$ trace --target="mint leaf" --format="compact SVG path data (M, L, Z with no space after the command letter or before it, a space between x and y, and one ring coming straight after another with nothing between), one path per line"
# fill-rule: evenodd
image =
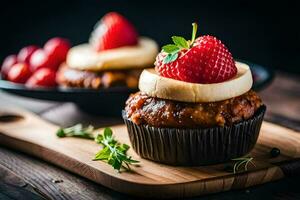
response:
M66 128L61 128L57 130L56 135L59 137L76 137L88 139L94 139L94 134L93 136L94 128L93 126L83 127L82 124L77 124L77 125Z
M122 166L122 162L118 159L113 159L111 163L110 163L113 167L114 169L119 170L120 170L120 169Z
M103 132L104 137L107 138L111 138L112 136L112 130L109 128L105 128Z
M109 148L110 147L105 147L96 154L94 159L92 160L107 160L110 156L111 152Z
M169 53L175 53L179 51L181 49L179 47L173 44L169 44L162 47L162 48L164 52Z
M174 54L169 54L164 58L163 63L167 64L168 63L175 61L178 57L178 53L172 53Z
M130 147L128 146L130 145L123 144L117 147L117 149L121 152L125 154Z
M66 135L63 129L61 127L56 133L57 136L60 137L65 137Z
M96 143L101 144L103 140L103 135L99 134L98 134L95 139Z
M111 128L105 128L102 134L98 134L95 139L95 141L99 144L103 146L103 149L98 152L95 156L93 160L101 160L106 162L110 165L115 169L119 171L122 167L126 170L130 170L129 164L133 164L137 163L140 161L132 160L130 156L126 155L126 154L130 147L126 144L123 144L114 139L113 134Z
M181 49L188 49L189 47L188 41L184 38L179 36L172 36L172 39L175 45Z

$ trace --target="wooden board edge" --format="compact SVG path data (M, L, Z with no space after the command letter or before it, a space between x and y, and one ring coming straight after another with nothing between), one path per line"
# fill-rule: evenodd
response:
M30 142L14 138L0 132L0 144L7 147L19 150L23 152L34 156L51 163L66 170L81 176L116 191L140 197L163 198L171 198L178 197L176 198L190 197L221 192L231 190L240 189L257 185L280 179L285 176L280 167L274 165L272 168L262 169L245 173L241 173L237 175L232 174L224 176L223 179L217 177L208 179L182 183L172 184L157 185L141 184L127 181L122 179L118 179L105 173L101 173L98 169L90 169L86 164L82 163L79 166L77 160L70 158L51 149L46 148ZM68 166L64 165L66 159L69 164L72 163L77 167L70 169ZM222 185L222 187L216 187L216 185ZM127 188L123 186L127 184ZM155 195L159 193L159 196ZM120 181L123 182L121 185ZM109 183L111 184L104 184Z

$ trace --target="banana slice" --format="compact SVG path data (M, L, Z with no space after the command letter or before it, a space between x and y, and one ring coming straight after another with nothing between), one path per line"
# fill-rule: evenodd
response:
M224 100L232 98L243 94L250 90L252 86L253 82L251 72L249 66L245 64L240 62L235 62L238 70L237 75L233 78L227 81L219 83L209 84L202 84L190 83L167 78L160 76L156 73L154 69L145 69L142 73L140 77L139 84L139 89L143 92L150 96L155 97L172 100L186 102L215 102Z
M137 46L129 46L112 49L100 52L95 52L89 44L82 44L74 47L69 50L66 61L67 65L72 68L82 70L100 71L109 70L122 69L139 68L152 67L158 52L158 46L154 40L145 37L141 37Z

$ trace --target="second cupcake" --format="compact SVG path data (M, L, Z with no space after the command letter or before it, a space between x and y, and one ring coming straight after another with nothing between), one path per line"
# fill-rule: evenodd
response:
M90 37L89 43L78 45L70 49L67 56L66 63L61 66L57 76L57 81L61 86L83 88L98 89L109 88L117 86L124 86L130 88L137 88L138 84L138 78L144 67L145 68L153 67L153 63L158 52L158 47L155 41L146 37L139 37L138 33L134 26L124 17L118 13L112 12L107 14L96 24L95 28Z

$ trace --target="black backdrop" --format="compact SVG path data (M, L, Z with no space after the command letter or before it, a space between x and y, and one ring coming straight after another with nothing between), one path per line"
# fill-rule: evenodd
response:
M6 2L1 1L0 15L1 29L0 34L1 38L0 55L1 61L7 54L16 53L23 45L36 44L42 45L47 39L56 36L68 37L73 44L77 44L87 41L94 24L108 11L117 11L123 14L135 24L141 35L147 35L157 40L160 45L167 43L173 34L185 36L189 39L191 32L191 22L198 21L198 34L210 34L216 36L224 42L231 51L234 57L251 61L270 67L300 73L299 55L300 35L300 8L295 1L273 1L269 2L263 1L192 1L188 0L176 1L154 1L98 0L74 0L70 1L50 0L32 1L34 0L16 1L11 0Z

